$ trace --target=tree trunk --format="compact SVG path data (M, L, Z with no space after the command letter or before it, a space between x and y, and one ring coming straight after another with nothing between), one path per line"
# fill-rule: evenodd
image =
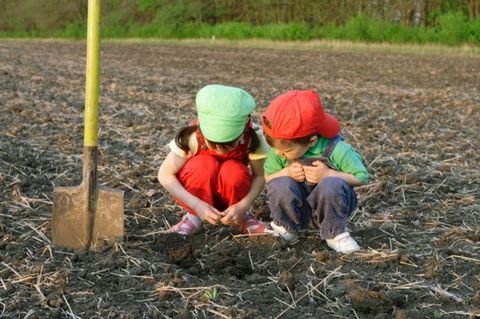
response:
M479 0L469 0L468 6L469 16L470 20L474 20L479 17L479 11L480 5Z

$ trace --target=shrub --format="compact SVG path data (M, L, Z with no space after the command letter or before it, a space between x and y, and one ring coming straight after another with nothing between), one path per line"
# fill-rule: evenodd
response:
M66 25L65 29L60 33L63 37L77 39L85 38L87 33L87 28L85 23L80 22L76 21L78 22L72 22Z
M460 12L455 12L453 13L447 13L438 17L438 22L437 33L439 41L445 44L452 45L459 44L466 41L468 37L469 30L467 20L464 14Z

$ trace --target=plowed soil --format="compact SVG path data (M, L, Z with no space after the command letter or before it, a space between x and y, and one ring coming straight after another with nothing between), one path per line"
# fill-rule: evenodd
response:
M52 192L57 186L75 186L81 183L85 68L85 42L31 41L4 41L0 45L0 318L403 318L471 318L480 317L480 56L460 56L310 51L230 47L102 42L99 182L125 192L125 241L97 252L56 249L51 242ZM201 87L212 83L240 86L252 94L258 103L254 116L255 121L273 97L289 89L317 89L327 110L341 119L343 136L363 154L371 176L369 184L358 189L360 204L350 223L351 234L363 249L348 256L334 253L313 233L302 233L300 242L292 246L268 236L247 237L234 234L228 227L208 226L200 233L187 237L164 233L169 226L179 220L183 213L156 180L157 171L168 150L165 146L179 129L194 117L194 96ZM270 219L264 192L254 204L254 212L266 222Z

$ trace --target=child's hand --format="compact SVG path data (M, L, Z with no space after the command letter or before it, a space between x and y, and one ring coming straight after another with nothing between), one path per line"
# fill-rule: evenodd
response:
M221 218L220 222L226 225L233 225L240 224L245 215L245 210L240 208L238 205L231 205L225 210L221 213L223 217Z
M298 182L302 182L305 181L305 177L306 177L302 164L301 164L297 162L292 163L292 164L285 168L286 174L293 179Z
M220 220L223 217L221 212L220 212L215 208L207 203L203 201L199 201L195 207L192 207L195 211L200 219L211 224L217 224Z
M309 182L314 184L318 184L324 178L329 176L331 169L324 163L321 161L317 160L312 163L312 166L303 166L303 170L305 174L305 179Z

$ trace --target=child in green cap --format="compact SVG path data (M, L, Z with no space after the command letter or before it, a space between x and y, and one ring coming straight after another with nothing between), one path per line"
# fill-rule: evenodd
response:
M268 153L265 165L268 196L274 234L292 242L297 241L297 231L301 229L317 229L321 238L326 240L328 246L341 253L349 253L361 249L347 230L346 224L357 203L357 198L354 188L367 182L368 174L360 155L338 135L340 131L340 125L337 119L324 111L318 93L310 90L291 90L275 98L262 115L262 127L267 141L272 147Z
M264 138L260 126L250 122L250 115L256 106L253 97L245 91L239 88L220 85L207 85L196 94L197 119L189 126L180 129L174 140L169 143L170 151L159 168L158 177L160 183L186 211L181 221L171 227L169 231L185 235L194 233L200 229L203 223L231 225L243 234L259 234L268 231L267 226L249 213L250 207L263 188L265 183L263 165L269 147Z

